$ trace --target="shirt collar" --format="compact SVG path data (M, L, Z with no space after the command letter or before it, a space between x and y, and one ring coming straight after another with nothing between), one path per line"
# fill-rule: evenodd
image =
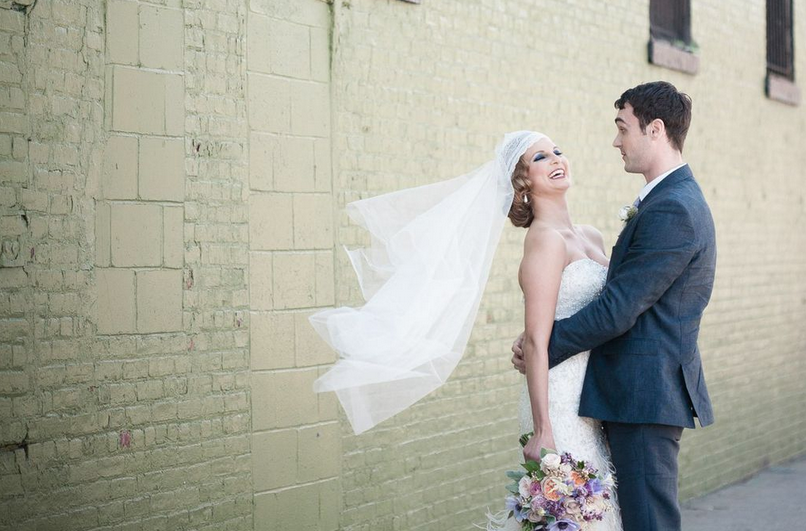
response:
M643 201L652 190L664 179L669 175L680 168L686 165L688 163L684 163L672 168L666 172L657 177L645 185L639 194L639 200Z

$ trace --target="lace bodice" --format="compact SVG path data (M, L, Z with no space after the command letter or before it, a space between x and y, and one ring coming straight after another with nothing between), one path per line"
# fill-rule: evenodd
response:
M600 293L604 285L607 271L606 267L591 259L585 258L571 263L564 269L560 286L555 314L555 319L561 319L569 317L594 300Z

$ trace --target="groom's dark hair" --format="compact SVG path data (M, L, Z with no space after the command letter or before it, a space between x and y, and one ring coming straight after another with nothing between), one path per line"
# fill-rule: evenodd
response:
M624 109L628 102L633 108L633 112L638 119L642 132L645 132L647 125L655 119L660 119L664 122L667 136L678 151L682 152L686 136L690 125L692 101L688 95L679 91L670 82L658 81L639 85L633 88L626 90L614 104L617 109Z

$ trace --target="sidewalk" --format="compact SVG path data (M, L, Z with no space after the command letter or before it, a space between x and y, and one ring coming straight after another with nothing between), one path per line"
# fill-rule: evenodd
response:
M682 506L682 531L755 531L767 529L778 529L785 530L806 529L806 504L803 500L803 494L806 489L806 456L793 461L768 468L744 482L729 486L705 496L687 501Z

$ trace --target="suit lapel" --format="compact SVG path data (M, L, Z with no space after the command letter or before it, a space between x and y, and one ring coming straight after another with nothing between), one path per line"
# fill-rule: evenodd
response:
M640 204L637 212L629 221L625 223L611 252L611 260L607 280L610 280L612 273L620 263L626 250L626 241L630 241L630 236L638 217L642 215L652 203L661 198L679 183L693 178L690 168L687 163L670 174L654 188L650 192L647 196Z

